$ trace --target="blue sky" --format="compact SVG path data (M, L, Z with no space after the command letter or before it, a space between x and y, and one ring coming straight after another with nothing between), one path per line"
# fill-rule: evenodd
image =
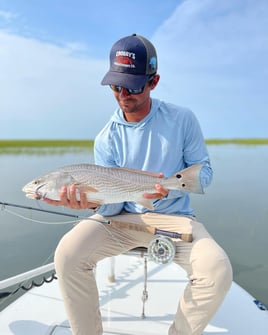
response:
M0 87L1 93L0 106L1 124L0 139L19 138L56 138L93 139L111 115L116 106L113 96L108 87L101 86L100 82L108 67L109 52L113 43L120 38L134 32L145 36L153 42L158 52L160 81L152 96L192 109L198 118L206 138L268 137L268 2L264 0L169 0L165 1L141 0L120 2L117 6L114 1L107 0L96 2L81 0L0 0Z

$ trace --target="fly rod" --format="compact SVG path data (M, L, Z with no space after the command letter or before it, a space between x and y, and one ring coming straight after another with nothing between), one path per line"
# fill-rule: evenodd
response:
M175 255L175 246L172 239L180 239L186 242L193 242L193 237L191 233L181 233L163 230L147 225L141 225L133 223L127 222L123 222L116 220L110 219L104 219L104 220L88 217L88 220L96 221L108 225L119 228L123 228L150 233L151 234L156 236L150 243L148 247L148 253L150 258L157 263L162 264L168 263L172 261ZM44 209L10 203L0 201L0 205L4 208L7 206L29 210L42 212L75 218L78 219L86 218L77 215L65 213Z
M36 211L43 212L51 214L53 214L70 217L74 218L79 219L82 217L77 215L72 214L64 213L57 211L48 210L44 209L27 206L16 204L9 203L0 201L0 206L1 204L4 208L5 206L19 208Z
M171 238L180 239L187 242L192 242L192 234L188 234L182 233L172 232L159 229L149 226L143 226L136 224L134 224L112 220L102 220L94 219L89 217L88 219L100 222L105 224L109 224L113 226L117 226L119 228L124 228L122 227L128 228L133 230L137 230L151 233L153 235L157 235L157 234L166 236ZM47 213L70 217L78 219L85 218L78 215L66 213L33 207L22 205L4 202L0 202L0 206L1 204L4 208L6 206L24 209L35 211L43 212Z

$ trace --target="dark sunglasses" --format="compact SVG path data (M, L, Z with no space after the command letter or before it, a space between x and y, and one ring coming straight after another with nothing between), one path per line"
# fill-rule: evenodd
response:
M134 89L126 88L125 88L128 93L133 95L137 95L142 93L143 92L146 85L142 86L144 87ZM109 85L111 89L115 92L120 93L122 91L123 87L121 86L113 85ZM153 79L155 75L155 74L151 76L150 76L147 81L147 82L151 82Z

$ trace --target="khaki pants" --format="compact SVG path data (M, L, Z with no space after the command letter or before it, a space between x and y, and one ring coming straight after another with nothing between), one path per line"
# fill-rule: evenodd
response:
M143 214L122 214L109 219L125 222L137 223L141 225L149 225L160 229L193 234L193 243L180 241L176 242L176 253L174 262L181 266L188 274L189 282L179 302L177 311L174 311L174 321L169 330L169 335L200 335L222 302L232 282L232 269L228 258L224 251L213 239L206 230L203 225L192 218L179 216L153 213ZM69 321L74 335L102 335L102 325L99 307L99 298L93 270L98 261L106 257L120 254L139 246L147 246L153 237L150 233L121 228L117 228L94 221L89 218L80 222L62 238L56 250L55 257L55 265L60 287ZM104 219L101 215L95 215L91 218Z

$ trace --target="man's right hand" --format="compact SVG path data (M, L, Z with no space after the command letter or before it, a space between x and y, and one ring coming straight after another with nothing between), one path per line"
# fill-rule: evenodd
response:
M65 186L62 187L60 193L60 200L52 200L48 198L45 198L42 200L51 205L58 206L65 206L74 209L94 209L100 205L92 202L88 202L87 198L86 193L82 192L80 192L80 200L77 200L76 195L76 189L75 185L71 185L69 188L69 192L67 187ZM69 196L68 198L68 192Z

